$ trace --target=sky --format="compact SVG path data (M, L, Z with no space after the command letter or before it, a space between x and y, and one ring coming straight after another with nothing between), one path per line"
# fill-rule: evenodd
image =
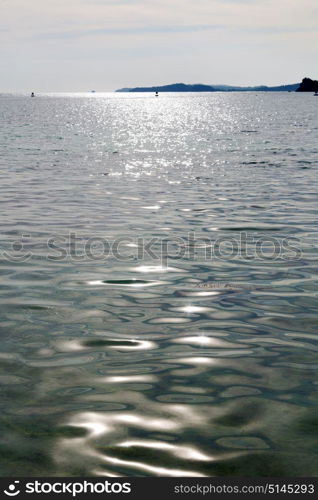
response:
M39 92L78 91L109 91L124 87L159 85L179 82L192 83L246 85L275 85L299 82L305 76L317 78L318 16L318 0L32 0L0 0L0 92L35 91Z

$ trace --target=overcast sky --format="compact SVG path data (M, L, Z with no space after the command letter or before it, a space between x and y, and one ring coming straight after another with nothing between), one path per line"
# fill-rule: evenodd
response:
M318 0L51 0L0 0L0 91L61 91L112 90L127 86L166 84L176 82L218 84L224 83L240 85L297 83L305 76L317 78L317 62Z

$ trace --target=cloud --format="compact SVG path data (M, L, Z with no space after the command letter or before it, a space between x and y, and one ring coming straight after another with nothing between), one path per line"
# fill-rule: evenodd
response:
M150 25L148 26L125 27L109 28L102 28L73 31L67 31L51 33L43 33L35 35L35 38L46 39L54 39L77 38L101 35L138 35L161 34L195 33L196 32L210 31L225 28L221 25Z

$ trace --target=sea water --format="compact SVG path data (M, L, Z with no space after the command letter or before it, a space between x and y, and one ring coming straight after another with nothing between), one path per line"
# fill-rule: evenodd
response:
M81 94L4 95L0 96L0 290L1 476L260 476L318 475L318 367L317 218L318 102L308 93L236 93L180 94Z

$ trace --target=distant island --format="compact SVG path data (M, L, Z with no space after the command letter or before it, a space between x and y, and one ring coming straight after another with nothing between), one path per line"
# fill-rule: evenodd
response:
M301 83L291 84L271 87L262 85L261 86L247 87L224 85L185 84L181 83L170 84L170 85L146 87L124 88L115 91L117 92L153 92L151 93L160 92L218 92L222 91L224 92L251 91L274 92L318 92L318 81L312 80L309 78L304 78Z
M318 82L317 80L313 80L309 78L304 78L301 83L299 87L296 91L299 92L318 92Z
M209 85L199 84L188 85L183 83L177 83L175 84L167 85L163 86L149 87L140 87L125 89L120 89L115 92L213 92L219 90Z

